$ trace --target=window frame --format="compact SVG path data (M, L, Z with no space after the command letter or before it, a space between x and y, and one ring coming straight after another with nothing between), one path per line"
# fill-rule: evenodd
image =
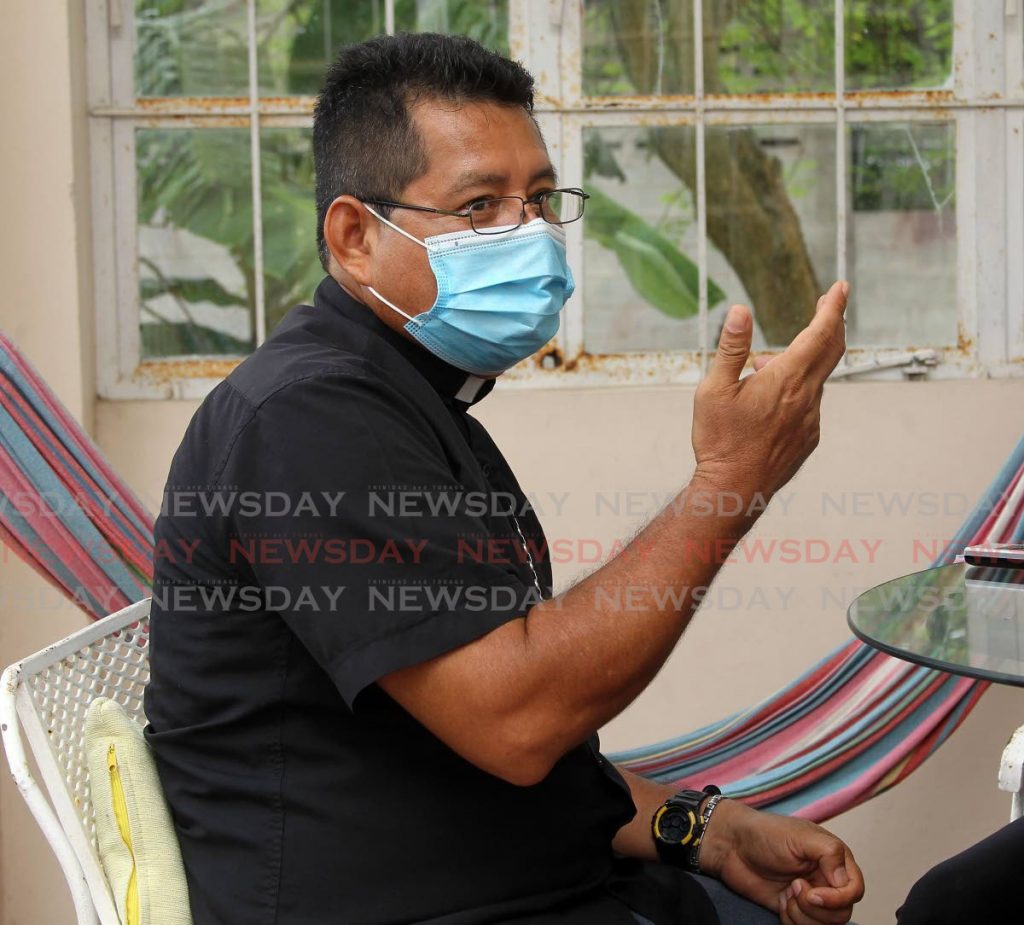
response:
M512 56L523 61L538 80L537 117L561 177L575 183L583 177L583 129L592 125L693 124L697 139L697 263L700 273L700 349L589 355L583 341L586 284L581 223L567 227L569 260L577 270L577 295L567 304L562 326L551 345L502 376L513 387L698 383L715 348L708 340L706 204L703 155L706 126L724 124L829 123L836 128L837 276L846 277L848 125L866 122L952 121L956 127L957 305L958 344L934 349L934 366L912 361L914 347L850 348L833 377L864 379L1011 377L1024 375L1024 0L954 1L954 79L951 91L846 91L843 54L837 54L833 92L725 97L704 95L702 41L694 40L694 95L612 98L582 94L582 4L557 0L509 0L509 36ZM255 43L249 41L249 98L135 99L132 6L120 0L88 0L87 15L89 129L92 169L98 390L101 398L201 398L244 358L197 356L142 360L140 336L134 140L137 128L249 128L256 267L262 267L260 132L267 127L310 127L314 97L259 98ZM256 344L266 338L261 272L256 272ZM845 47L843 3L836 0L834 32L837 52ZM246 0L250 38L256 31L256 0ZM386 26L394 32L394 0L385 0ZM697 37L705 0L693 0Z

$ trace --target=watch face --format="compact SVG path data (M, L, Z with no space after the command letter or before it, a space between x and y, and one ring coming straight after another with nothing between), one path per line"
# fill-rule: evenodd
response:
M683 807L675 806L663 807L656 817L655 830L657 837L666 843L678 845L686 845L691 841L696 825L696 817L693 812Z

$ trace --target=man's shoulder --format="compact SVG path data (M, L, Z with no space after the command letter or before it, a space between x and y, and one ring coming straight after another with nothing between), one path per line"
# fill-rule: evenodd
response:
M296 330L279 337L276 333L248 356L207 394L192 416L172 465L172 475L195 477L216 475L223 465L235 440L248 428L261 423L279 430L284 438L287 431L315 426L317 419L344 414L344 408L369 389L397 406L401 400L373 357L359 353L359 343L331 342ZM317 311L312 307L302 306L293 310Z
M208 397L211 405L230 400L227 396L236 392L252 410L259 409L279 391L324 379L358 382L370 379L379 363L371 362L364 333L350 325L343 337L324 338L317 329L316 315L322 310L302 304L291 311L282 330L277 331L238 365Z

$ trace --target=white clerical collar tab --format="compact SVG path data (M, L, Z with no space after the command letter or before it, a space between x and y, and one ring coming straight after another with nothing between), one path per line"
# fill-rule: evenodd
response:
M473 403L485 383L490 380L471 374L467 378L454 397L459 400L469 404Z

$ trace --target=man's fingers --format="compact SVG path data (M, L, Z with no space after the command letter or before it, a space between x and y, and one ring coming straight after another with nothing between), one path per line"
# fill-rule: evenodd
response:
M707 379L720 384L735 383L739 378L748 358L752 339L752 320L748 309L741 305L733 305L729 310L724 323L717 351Z
M819 866L832 888L825 887L821 888L823 899L827 900L832 896L836 902L857 903L864 895L864 883L862 871L847 847L843 845L842 852L828 853L820 859Z
M814 316L808 325L794 339L783 355L787 357L787 361L807 372L815 373L823 382L845 353L845 326L844 315L849 287L845 281L838 281L819 299Z
M818 866L830 886L843 887L850 883L850 873L846 868L846 857L847 853L843 844L839 841L834 849L826 852L818 858Z
M781 895L780 918L784 925L821 925L802 908L799 901L799 893L806 890L806 883L800 880L794 880L792 885Z
M845 865L850 881L850 885L854 890L854 902L858 902L863 898L865 890L865 885L862 871L850 852L848 850Z
M849 850L840 842L835 849L822 854L818 862L820 870L829 886L813 886L809 892L808 901L821 908L838 910L848 908L860 900L864 893L863 874Z
M825 854L819 860L819 866L827 881L833 887L840 888L847 887L850 882L850 877L846 865L846 852L841 845L837 845L835 850Z
M786 893L785 907L786 913L793 925L844 925L851 918L852 910L850 906L839 909L831 909L816 905L811 899L813 892L807 881L797 878Z

